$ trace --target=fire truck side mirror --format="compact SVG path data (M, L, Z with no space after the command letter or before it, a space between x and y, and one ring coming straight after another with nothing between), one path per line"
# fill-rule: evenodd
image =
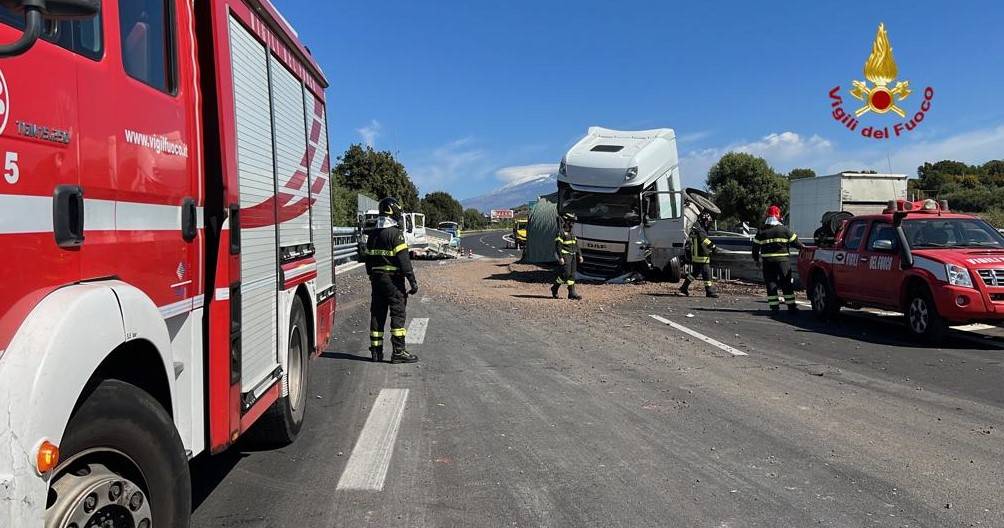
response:
M45 19L54 20L80 20L92 18L100 12L100 0L0 0L1 5L16 13L23 13L25 20L24 31L19 39L9 44L0 44L0 57L11 57L23 54L33 46L41 34Z

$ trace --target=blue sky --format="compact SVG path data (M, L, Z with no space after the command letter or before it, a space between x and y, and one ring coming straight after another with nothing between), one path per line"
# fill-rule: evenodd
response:
M978 163L1004 154L1004 2L888 2L844 3L802 2L534 1L375 0L343 1L273 0L312 50L330 80L328 112L332 155L336 158L350 143L365 142L397 154L423 193L444 189L459 198L471 197L515 181L549 171L591 124L624 129L674 127L680 140L681 166L685 183L702 186L709 166L728 149L764 155L779 171L805 165L821 173L863 168L913 173L920 161L949 158ZM915 113L926 85L935 88L933 107L919 127L907 137L878 142L847 131L831 118L827 91L840 84L847 110L860 106L846 94L852 79L863 80L862 70L879 22L885 22L902 80L909 80L915 92L901 106ZM889 115L862 118L862 126L898 122Z

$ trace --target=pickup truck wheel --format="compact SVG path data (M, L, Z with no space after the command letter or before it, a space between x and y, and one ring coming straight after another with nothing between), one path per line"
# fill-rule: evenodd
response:
M907 327L913 336L924 341L940 341L946 334L948 325L942 317L938 314L936 306L929 292L924 288L917 288L911 294L905 312Z
M282 446L290 444L296 439L302 426L305 414L309 355L308 327L302 302L297 296L293 299L288 335L286 370L283 374L282 382L286 388L287 395L279 398L266 412L250 431L252 441L259 444L271 446Z
M834 317L839 313L840 307L840 303L828 281L824 277L820 276L815 278L811 292L811 302L813 313L821 319L829 319Z
M169 415L151 395L135 386L118 380L107 380L99 383L70 420L61 443L62 461L52 474L45 516L44 528L87 527L130 528L165 528L189 525L191 510L191 493L188 461L180 438Z

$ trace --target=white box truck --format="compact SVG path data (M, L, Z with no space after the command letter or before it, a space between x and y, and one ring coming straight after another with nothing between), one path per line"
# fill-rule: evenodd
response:
M790 204L789 225L804 242L812 240L814 231L820 227L820 221L823 214L830 211L845 211L857 215L878 213L887 207L890 200L907 199L907 174L880 173L843 172L832 175L792 180L790 190Z
M702 191L681 189L675 132L670 128L640 131L621 131L592 127L585 136L570 149L560 163L558 181L558 210L573 213L579 218L573 230L585 260L579 271L587 277L607 279L635 271L660 274L674 282L680 279L680 263L689 230L703 208L717 209Z

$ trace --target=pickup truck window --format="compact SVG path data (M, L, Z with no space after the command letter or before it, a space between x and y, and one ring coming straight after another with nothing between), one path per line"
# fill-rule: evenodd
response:
M865 221L859 220L850 224L847 234L844 240L844 248L851 250L855 250L859 249L867 225Z
M933 219L909 219L903 222L903 227L911 247L915 249L972 247L977 248L1004 248L1004 237L984 221L973 218L937 218Z
M894 250L898 249L898 237L897 239L895 228L887 223L881 222L877 222L873 224L867 247L869 251L884 251L874 248L877 241L884 240L892 242L892 249Z

